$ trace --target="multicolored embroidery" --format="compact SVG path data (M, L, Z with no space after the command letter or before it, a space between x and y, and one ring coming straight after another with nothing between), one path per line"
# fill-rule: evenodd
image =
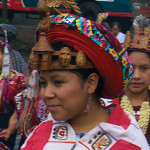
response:
M110 147L110 145L112 142L108 135L106 134L102 134L93 144L92 146L93 150L105 150L109 145Z
M66 140L68 137L68 131L67 126L57 126L55 129L54 135L55 133L55 139L62 140Z
M6 47L6 42L3 42L1 39L0 41L0 48L4 47L5 45Z
M25 82L24 79L25 81L25 76L20 73L16 72L17 71L12 70L7 78L5 76L3 79L3 84L4 88L3 86L1 101L0 106L0 111L4 112L8 112L8 105L10 102L14 100L15 99L13 99L15 95L19 92L20 92L26 88Z

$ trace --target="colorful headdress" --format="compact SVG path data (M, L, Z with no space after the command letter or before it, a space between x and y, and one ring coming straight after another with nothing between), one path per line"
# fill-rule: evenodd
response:
M146 27L145 26L144 31L141 31L139 26L135 26L137 27L134 27L134 33L133 38L132 40L130 31L127 32L126 37L124 44L124 48L128 50L129 51L141 51L150 53L150 27Z
M55 10L55 6L65 5L65 6L69 7L73 6L75 11L79 12L79 8L73 0L69 1L66 0L63 4L62 1L58 4L57 1L52 1L48 3L44 0L39 0L38 7L43 16L43 20L39 24L39 30L37 36L38 41L32 50L33 56L31 63L33 69L42 70L67 69L76 69L97 68L98 71L104 82L104 86L102 90L102 97L112 98L116 96L128 83L132 74L133 68L131 64L127 54L113 35L103 26L97 23L92 21L85 18L70 14L62 14ZM56 50L50 45L61 42L69 47L62 48L61 50ZM71 60L75 57L75 63L71 65ZM72 51L68 48L72 46L75 52ZM57 63L54 59L58 59Z

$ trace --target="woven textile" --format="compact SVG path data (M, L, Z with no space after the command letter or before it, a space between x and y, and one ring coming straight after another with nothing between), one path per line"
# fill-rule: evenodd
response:
M16 71L25 75L26 75L26 70L27 66L26 63L20 53L12 49L10 51L9 49L10 57L10 70L16 70Z

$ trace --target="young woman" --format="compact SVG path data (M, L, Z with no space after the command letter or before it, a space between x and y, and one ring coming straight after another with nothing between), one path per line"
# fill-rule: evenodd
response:
M129 55L130 58L133 63L134 69L134 73L131 82L120 99L120 104L123 109L129 112L135 117L138 122L139 125L146 137L149 144L150 144L150 96L149 90L148 88L150 84L150 59L149 40L149 35L150 33L148 29L150 29L149 27L145 28L145 29L143 33L139 32L140 33L134 33L133 39L129 44L127 48ZM140 31L140 27L136 27L135 26L136 30Z
M99 97L104 97L111 98L118 94L123 89L123 75L125 80L126 78L125 85L128 81L132 72L132 66L127 58L127 54L123 51L119 43L109 31L104 27L85 18L67 14L57 14L50 17L47 16L39 25L40 29L38 35L38 41L32 50L34 54L31 64L33 69L37 69L40 70L40 94L50 112L49 119L41 123L29 136L23 145L21 150L31 150L29 149L46 150L50 149L57 150L91 150L104 149L119 150L128 148L129 149L139 149L148 150L148 144L136 121L133 116L128 113L124 112L120 106L115 106L111 114L107 113L101 106L99 101ZM46 10L42 4L41 9ZM51 7L51 2L46 5Z

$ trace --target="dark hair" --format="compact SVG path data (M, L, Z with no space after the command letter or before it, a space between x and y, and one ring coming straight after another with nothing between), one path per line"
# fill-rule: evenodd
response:
M111 28L108 22L104 21L102 21L101 25L105 26L108 30L111 30Z
M119 22L113 22L111 25L112 29L116 24L118 26L121 31L121 26Z
M7 31L8 44L9 42L10 44L10 42L15 40L17 36L18 32L18 30L16 29L17 28L9 24L1 23L0 26L2 29Z
M4 31L2 27L0 27L0 39L4 42L6 42L6 39Z
M145 51L133 50L127 50L127 51L129 55L133 52L139 52L147 54L150 59L150 53Z
M30 75L32 71L33 70L30 64L27 66L26 72L27 71Z

